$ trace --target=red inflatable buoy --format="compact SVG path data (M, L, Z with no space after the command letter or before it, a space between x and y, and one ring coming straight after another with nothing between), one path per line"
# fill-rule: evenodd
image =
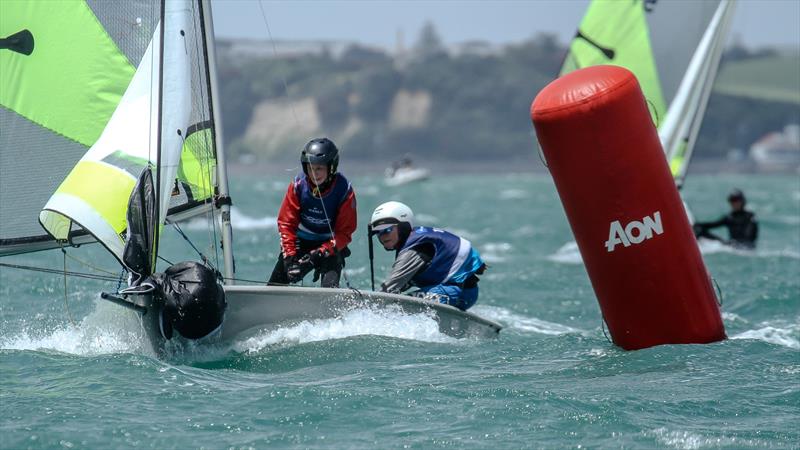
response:
M628 70L615 66L594 66L570 73L552 82L538 94L531 107L531 118L549 170L553 178L614 343L628 351L662 344L707 343L725 339L725 331L712 285L649 113L647 104L635 76Z

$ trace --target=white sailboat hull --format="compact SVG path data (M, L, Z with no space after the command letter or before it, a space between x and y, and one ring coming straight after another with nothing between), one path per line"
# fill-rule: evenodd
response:
M389 175L388 173L384 183L388 186L397 186L427 179L430 174L428 170L423 168L402 168L397 170L393 173Z
M502 326L494 322L450 306L405 295L347 289L262 286L224 286L227 306L220 337L225 342L257 333L291 325L304 321L340 318L349 311L367 308L385 309L394 308L404 314L428 314L437 322L442 333L456 338L471 337L491 338L497 336ZM143 323L155 351L160 355L166 342L159 327L160 305L155 304L154 297L131 298L135 303L147 307L147 311L143 316Z

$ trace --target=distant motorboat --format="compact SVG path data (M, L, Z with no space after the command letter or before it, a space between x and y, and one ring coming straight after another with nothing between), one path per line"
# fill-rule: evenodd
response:
M783 132L773 132L766 135L754 143L750 149L750 156L756 163L760 171L773 172L789 171L793 169L800 171L800 125L796 124L791 124L786 126Z
M411 164L410 159L407 158L400 162L393 164L393 166L385 170L385 184L389 186L396 186L424 180L428 178L430 174L428 169L415 167Z

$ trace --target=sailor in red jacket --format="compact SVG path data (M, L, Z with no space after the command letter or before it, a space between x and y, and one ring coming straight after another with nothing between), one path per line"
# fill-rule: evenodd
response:
M317 138L307 142L301 154L302 172L290 183L278 215L278 228L281 244L281 252L268 284L287 284L300 282L311 270L315 270L314 282L321 278L321 287L338 287L344 259L351 254L347 247L357 226L356 203L354 191L345 177L337 172L339 152L335 144L327 138Z

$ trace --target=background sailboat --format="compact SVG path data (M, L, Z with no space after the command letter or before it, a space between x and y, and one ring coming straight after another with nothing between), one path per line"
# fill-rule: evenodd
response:
M579 68L602 64L620 65L629 69L637 76L650 106L653 120L656 125L676 182L680 187L685 177L719 63L733 14L734 2L729 0L696 2L664 1L655 2L645 1L619 2L611 0L596 0L591 3L572 43L561 70L562 75Z
M590 5L571 44L561 70L561 75L584 67L603 64L619 65L631 70L637 77L650 107L652 121L656 124L665 154L677 186L681 187L685 180L733 15L734 4L732 0L692 2L670 1L649 2L645 1L620 2L611 0L594 0ZM581 262L575 242L569 242L561 247L551 258L562 261ZM691 223L694 219L687 205L686 210Z
M28 29L36 45L32 52L0 51L4 68L0 101L2 117L2 176L0 256L98 241L130 272L131 288L102 296L139 313L153 347L160 352L173 327L189 338L201 337L218 328L226 302L217 298L216 278L223 282L227 306L220 334L224 340L252 330L305 320L334 317L353 309L368 306L391 306L408 313L428 313L436 317L442 332L453 335L496 335L501 326L469 313L407 296L359 291L355 289L312 289L287 287L235 286L229 195L216 94L213 30L208 1L170 0L130 4L103 2L59 2L57 6L19 2L4 8L0 31L4 36ZM201 254L202 264L176 264L160 275L157 271L159 239L164 224L178 222L201 214L206 214L214 241L221 235L223 259L215 262ZM200 295L185 287L198 285L202 278L212 295ZM81 39L67 43L62 34L73 33ZM76 82L64 96L57 86ZM70 69L62 73L52 70L59 62ZM216 215L221 217L221 229L216 229ZM31 153L31 158L19 158L20 153ZM190 277L182 282L171 282L180 277ZM15 206L23 199L25 208Z

